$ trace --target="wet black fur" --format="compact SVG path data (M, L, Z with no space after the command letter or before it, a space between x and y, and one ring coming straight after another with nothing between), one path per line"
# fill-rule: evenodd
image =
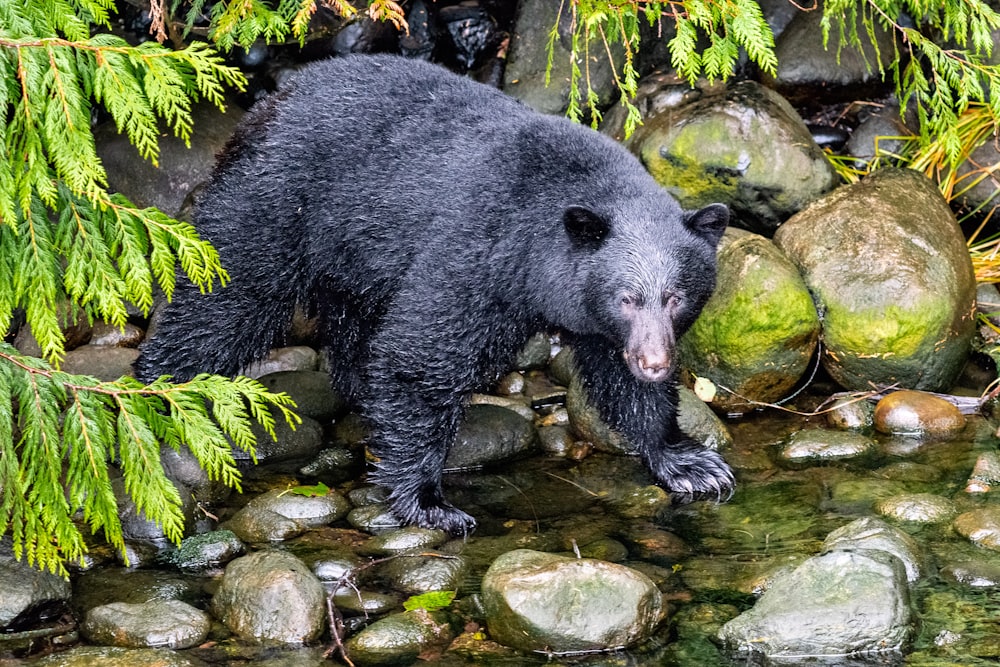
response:
M621 355L630 330L619 311L621 289L628 289L659 305L663 289L682 297L670 314L653 313L678 337L689 326L714 287L715 248L729 215L722 206L686 213L651 179L633 156L609 139L564 119L539 115L497 91L423 63L382 56L335 59L306 67L283 92L259 104L232 139L196 209L195 225L216 246L233 282L205 296L182 279L136 364L137 376L147 381L166 373L182 380L202 371L233 375L281 341L297 301L317 311L335 385L359 405L372 424L378 464L374 481L390 489L393 509L405 522L463 533L475 526L473 519L444 500L441 470L469 393L506 369L527 336L545 326L559 326L572 337L590 394L612 426L634 441L657 481L682 494L728 495L734 479L721 457L693 442L676 427L676 364L667 382L641 383L629 371Z

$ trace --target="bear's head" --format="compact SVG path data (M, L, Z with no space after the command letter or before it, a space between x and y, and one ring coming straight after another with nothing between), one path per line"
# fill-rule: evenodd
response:
M599 333L611 339L620 347L625 363L636 378L645 382L660 382L672 376L675 369L675 342L693 324L715 287L716 249L729 219L729 208L719 203L694 211L683 211L671 200L666 206L648 202L611 211L573 205L563 211L563 225L579 267L583 267L583 306L586 310L586 324L580 333Z

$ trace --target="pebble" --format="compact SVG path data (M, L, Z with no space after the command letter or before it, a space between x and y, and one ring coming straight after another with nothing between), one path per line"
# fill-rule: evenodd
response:
M206 613L178 600L153 600L142 604L114 603L93 608L86 615L81 629L89 641L99 644L138 648L159 648L184 649L201 644L207 638L211 624L210 618Z
M358 547L357 552L362 555L381 557L394 555L417 550L427 550L437 548L449 538L443 530L430 529L410 526L376 536Z
M836 399L826 414L826 422L832 428L843 430L868 431L874 427L874 406L870 401L849 396Z
M1000 508L988 507L965 512L954 519L953 526L957 532L978 546L1000 552Z
M780 458L790 463L812 463L853 459L875 452L876 445L871 439L857 433L846 431L836 431L825 429L806 429L793 433L782 448Z
M904 521L920 523L936 523L946 521L955 516L958 512L956 504L952 501L938 495L927 493L915 493L894 496L878 501L875 508L879 514L898 521Z
M939 575L947 581L951 581L972 588L1000 588L1000 565L981 561L971 561L967 562L946 564L939 571Z
M875 408L874 421L875 428L880 432L888 434L934 437L939 437L953 435L961 431L966 425L966 417L951 403L930 393L907 390L902 390L891 393L880 400Z

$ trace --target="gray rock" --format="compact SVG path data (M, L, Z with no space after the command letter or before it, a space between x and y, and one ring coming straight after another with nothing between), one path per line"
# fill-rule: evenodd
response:
M244 509L261 509L273 512L309 527L323 526L343 518L350 509L350 503L337 492L330 490L324 495L304 495L286 490L273 489L252 499Z
M915 540L906 533L874 517L865 517L856 520L829 533L824 541L823 546L825 551L838 551L861 550L882 551L892 555L903 564L909 582L916 582L921 576L923 568L921 564L921 550Z
M27 620L35 616L45 617L47 608L56 608L69 600L72 590L68 581L56 575L36 569L23 562L4 557L0 561L0 628L6 628L20 621Z
M90 341L90 345L135 348L143 340L145 333L142 328L128 322L122 327L118 327L102 321L98 321L94 324Z
M907 121L900 117L900 106L894 101L890 101L865 118L852 133L845 147L846 154L857 157L862 164L877 156L898 155L906 143L902 137L911 136L917 133L909 128L918 128L918 120L915 113L915 106L912 102L907 108Z
M252 507L248 505L240 509L227 521L223 523L221 527L232 532L241 540L248 543L280 542L300 535L308 529L306 525L271 510L261 507Z
M160 152L156 166L140 156L124 134L119 133L113 122L106 122L94 131L98 154L108 175L110 189L123 194L139 207L155 206L170 215L176 215L189 193L198 185L207 180L215 163L215 156L225 145L243 114L235 103L228 104L226 113L220 112L214 105L204 102L194 106L192 112L194 128L189 147L184 141L169 134L158 137Z
M716 201L730 205L736 224L768 236L786 219L837 185L838 177L795 110L778 94L753 82L745 81L731 86L724 95L709 96L649 118L627 143L655 178L687 208L698 208Z
M121 377L132 375L132 365L139 355L138 349L87 344L76 348L67 352L60 366L61 370L72 374L90 376L102 381L114 381Z
M415 595L435 591L454 591L461 587L467 574L468 568L465 558L428 549L416 554L402 554L388 560L377 568L377 577L384 581L393 589L411 595Z
M783 224L773 240L798 266L823 315L823 364L832 377L848 389L867 390L871 383L935 391L948 387L959 374L968 355L974 330L975 281L968 251L952 212L934 184L924 176L909 169L882 169L856 184L843 187L817 201ZM865 220L864 233L859 233L858 220Z
M296 403L295 413L310 417L322 423L346 413L346 405L342 397L332 388L329 374L315 370L291 370L274 372L258 377L258 381L272 392L277 393L282 392L288 394Z
M632 102L639 111L644 122L649 118L708 96L721 94L725 89L725 84L721 82L709 82L702 78L693 87L675 72L669 71L653 71L639 80L635 97ZM600 125L600 131L620 142L627 141L625 129L628 109L620 105L615 105L607 110Z
M333 596L333 603L340 611L371 616L380 616L390 612L400 607L400 601L396 596L388 594L346 587Z
M388 505L380 503L355 508L348 513L347 520L354 528L377 535L399 529L403 524L391 511Z
M705 447L716 450L728 448L733 444L733 438L724 422L716 415L714 411L691 390L683 385L679 385L678 390L679 403L678 408L678 424L683 431Z
M181 573L163 570L104 567L75 577L72 604L80 617L91 608L120 602L136 605L156 600L179 600L192 605L199 605L205 600L204 578Z
M271 350L265 358L253 363L243 370L241 374L253 378L259 378L269 374L280 372L309 371L315 371L318 367L320 358L318 351L306 346L290 346Z
M84 636L93 643L134 648L161 648L182 649L198 645L206 639L211 626L210 618L206 613L178 600L156 600L140 604L114 603L93 608L86 615L81 627Z
M797 464L854 459L872 454L876 451L876 443L864 435L848 431L836 431L824 429L804 429L791 434L781 449L780 458L789 463Z
M879 55L882 59L886 66L895 53L892 33L877 25L875 31L875 46L867 30L859 25L857 29L863 48L863 53L851 46L840 42L836 25L831 30L827 48L822 48L823 40L821 21L825 16L822 12L802 11L796 13L775 43L775 53L778 62L776 76L764 76L766 83L793 100L814 100L816 95L822 94L824 100L857 99L860 90L872 95L885 94L891 85L888 77L884 81L878 69Z
M567 109L570 90L570 5L564 5L560 15L560 5L543 0L527 0L520 3L505 70L503 90L539 112L562 115ZM577 53L579 68L589 67L591 83L601 100L602 107L610 102L615 89L614 77L603 46L596 40L590 45L595 54L590 63L583 63L583 53ZM549 85L545 85L548 60L547 46L549 33L558 22L559 37L555 43L555 52ZM618 43L613 49L617 52L616 63L621 61L621 47ZM582 93L586 94L586 82L581 80Z
M352 450L342 447L333 447L324 449L317 453L314 459L299 469L301 474L308 477L318 478L330 483L335 483L348 480L355 474L354 468L358 461L359 456Z
M754 408L754 402L771 403L787 397L809 367L819 337L820 323L812 298L795 265L767 238L738 229L728 228L719 246L717 288L694 324L681 340L680 352L685 368L696 375L710 379L719 389L712 403L717 409L727 412L745 412Z
M306 416L301 416L302 422L293 428L283 419L279 417L275 422L275 439L271 438L260 426L254 423L252 427L256 440L255 448L257 460L270 462L313 457L323 448L323 427L316 421ZM237 460L250 460L250 454L234 447L233 454Z
M114 478L111 483L118 503L118 512L123 535L128 540L139 540L160 541L165 540L165 533L161 524L146 517L144 512L139 510L130 495L126 493L123 478ZM194 517L195 503L191 494L182 485L178 490L181 503L180 509L185 526L189 527L193 525Z
M504 554L495 560L483 578L482 599L490 635L499 642L525 651L577 651L598 650L629 645L649 635L661 620L663 610L660 592L649 578L635 570L616 564L587 559L577 559L522 549Z
M445 464L445 469L463 469L479 467L492 463L510 460L527 453L535 447L537 436L533 425L518 414L510 410L490 405L471 405L466 411L465 418L458 430L455 442L448 454Z
M993 589L1000 588L1000 565L984 561L968 561L957 563L948 563L940 568L939 574L944 580L956 583L969 588L980 589Z
M321 583L301 561L288 553L273 551L261 551L232 561L228 566L212 602L212 612L235 634L243 639L294 644L301 644L318 638L323 631L326 623L325 592Z
M182 541L177 551L170 555L169 560L181 570L190 571L202 571L222 566L245 552L245 546L233 532L228 530L219 530L200 534L186 538Z
M119 647L103 647L79 646L66 651L47 656L33 663L38 667L203 667L207 664L193 657L168 649L131 649Z
M438 612L428 612L422 609L392 615L374 622L349 640L346 646L353 662L361 666L390 665L406 665L413 664L421 654L434 648L442 649L451 641L453 634L445 615Z
M415 550L428 550L437 548L449 538L445 531L409 526L395 531L388 532L372 538L358 547L358 554L379 557L389 556Z
M835 400L829 407L825 417L827 423L830 427L842 430L869 431L874 428L874 404L867 400L849 396Z
M899 521L919 523L937 523L949 520L958 513L956 502L938 495L927 493L915 493L893 496L876 502L876 511L883 516Z
M544 368L549 363L552 352L552 345L549 334L543 333L537 333L531 337L518 353L515 359L513 367L521 371Z
M910 634L910 610L905 571L897 558L878 551L834 551L807 560L791 572L777 576L752 608L724 625L717 636L729 650L762 653L768 657L829 656L899 650Z
M212 479L191 451L186 446L176 450L169 446L163 446L160 453L161 463L168 478L181 488L189 493L197 503L217 504L225 501L231 494L233 489L225 484L221 479Z

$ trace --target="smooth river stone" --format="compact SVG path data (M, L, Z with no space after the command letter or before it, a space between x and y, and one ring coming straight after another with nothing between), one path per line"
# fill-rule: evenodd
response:
M905 521L923 523L936 523L951 519L957 512L957 508L954 502L949 499L931 493L915 493L893 496L880 501L876 505L876 510L879 514L898 521Z
M956 531L976 545L1000 552L1000 508L990 507L970 511L957 516L953 524Z
M946 400L925 392L903 390L891 393L880 400L875 409L874 425L879 432L890 434L940 437L959 433L966 426L966 419L956 406Z

